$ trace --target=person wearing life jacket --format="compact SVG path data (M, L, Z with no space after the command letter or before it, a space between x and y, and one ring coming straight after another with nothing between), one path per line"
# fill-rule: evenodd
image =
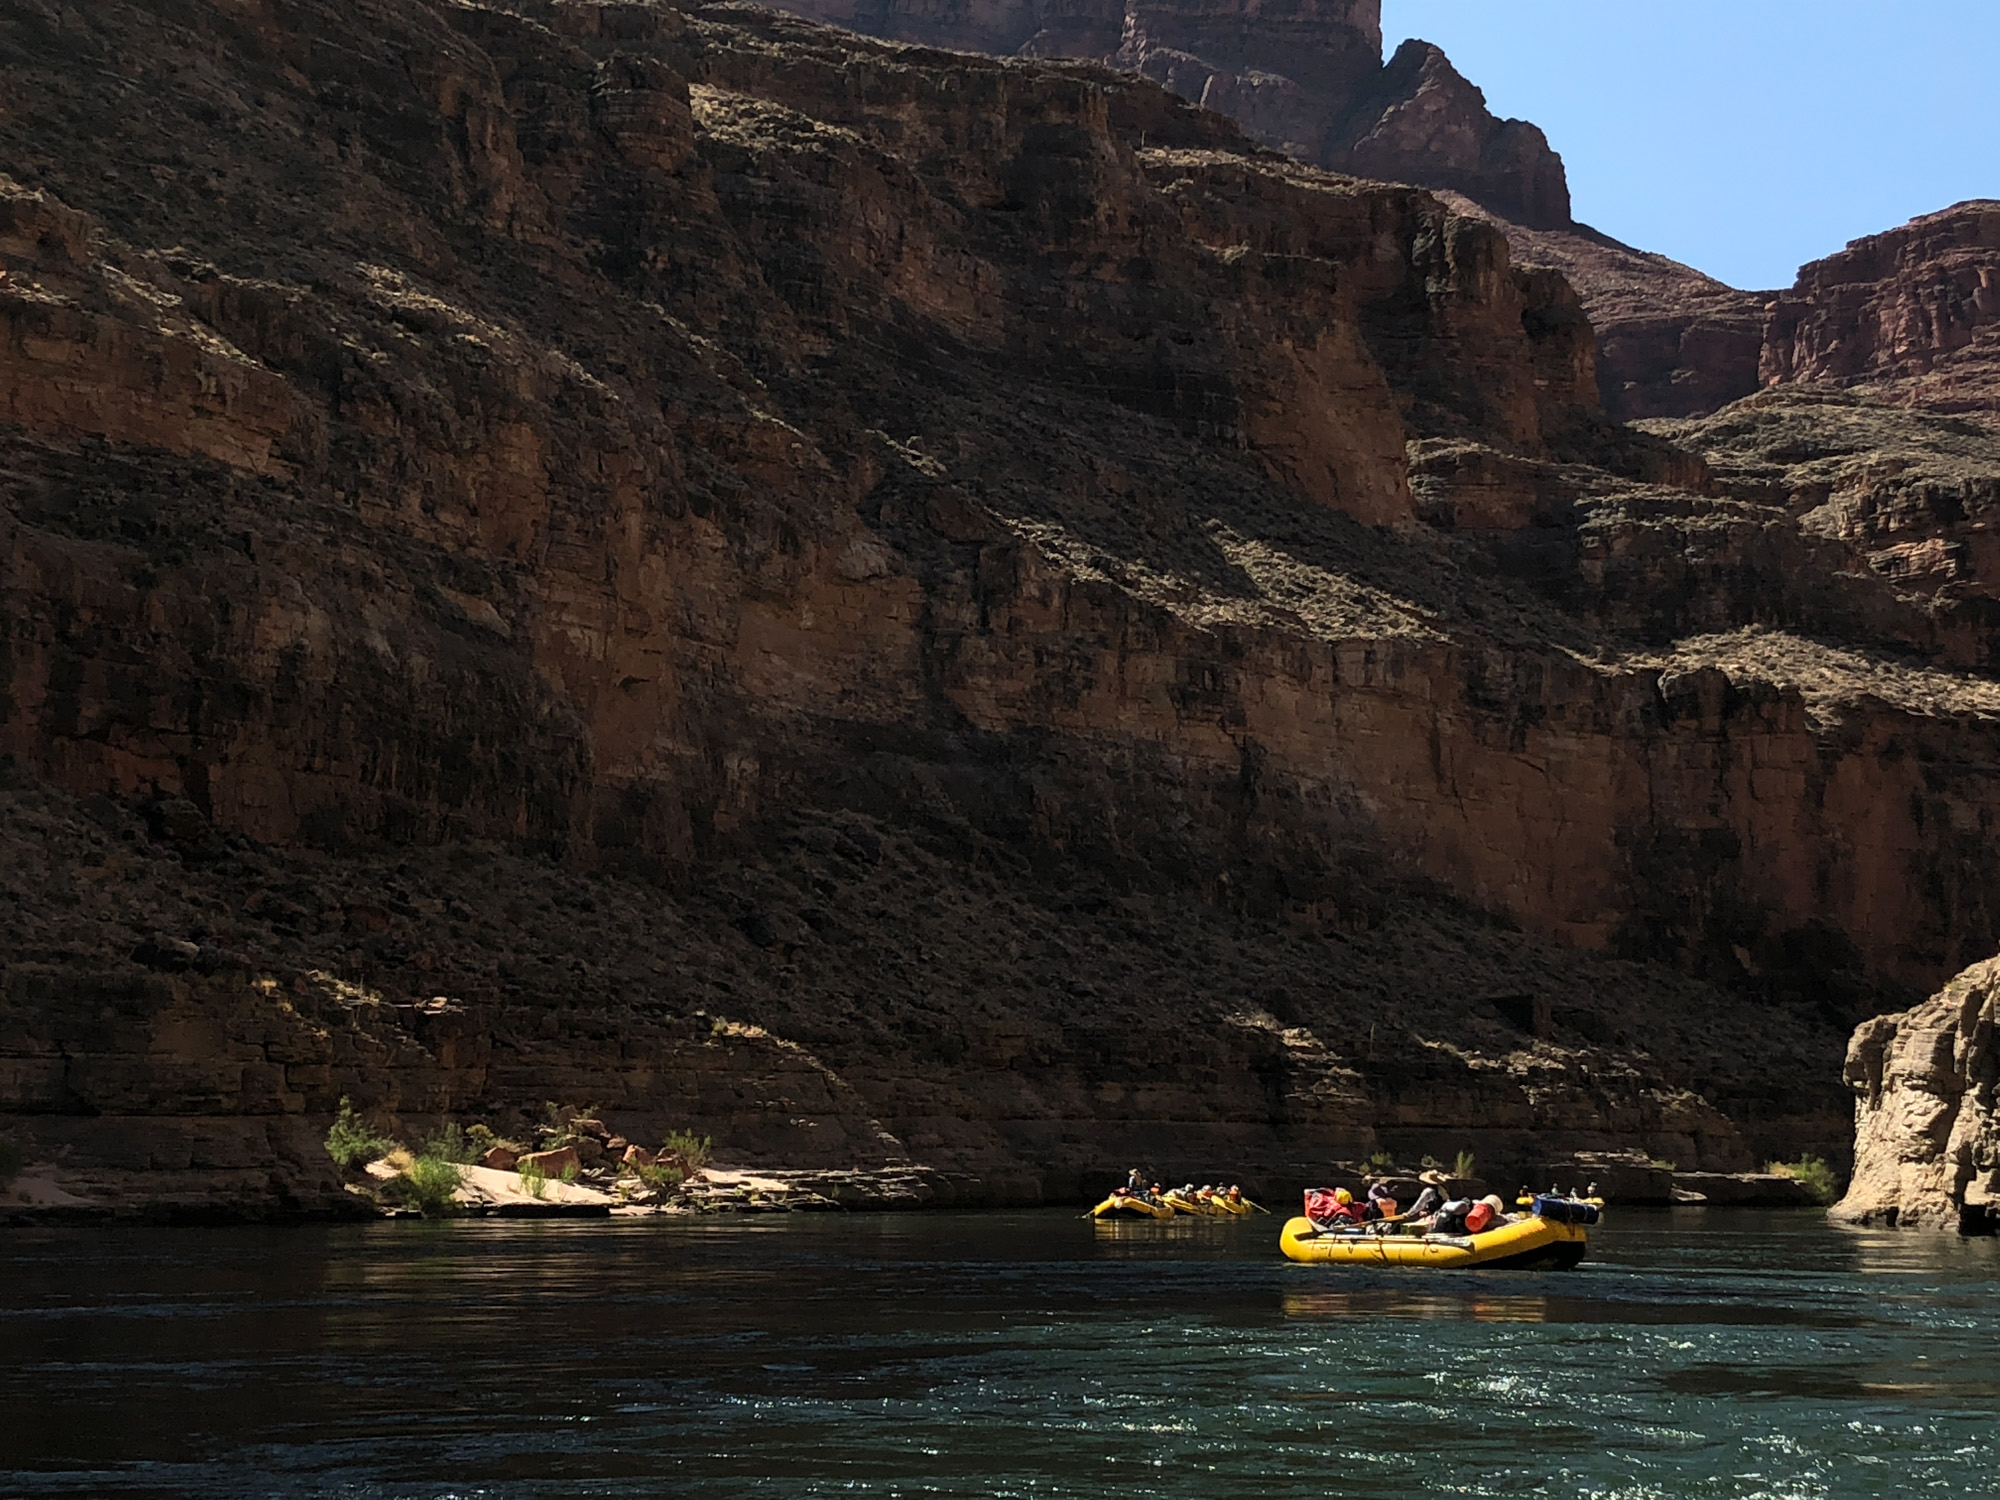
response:
M1378 1180L1369 1184L1364 1212L1365 1219L1372 1221L1396 1218L1399 1210L1398 1202L1390 1193L1385 1183Z
M1227 1191L1226 1197L1232 1205L1239 1206L1243 1204L1243 1196L1240 1185L1231 1185Z

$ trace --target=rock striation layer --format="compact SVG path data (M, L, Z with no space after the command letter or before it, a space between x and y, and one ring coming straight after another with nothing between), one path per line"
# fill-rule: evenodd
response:
M1874 392L1891 401L1933 411L2000 419L2000 201L1970 201L1849 245L1843 252L1804 267L1794 288L1778 296L1767 320L1761 366L1765 385L1826 384Z
M33 917L4 961L7 1128L108 1192L155 1137L164 1173L227 1159L245 1195L313 1202L312 1131L340 1097L405 1118L593 1102L635 1119L703 1122L742 1160L928 1169L993 1196L1063 1195L1128 1153L1293 1165L1375 1151L1641 1150L1707 1171L1841 1145L1837 1049L1848 1028L2000 946L2000 711L1987 617L1914 574L1870 566L1867 529L1806 522L1805 494L1604 419L1588 318L1559 274L1516 266L1504 235L1420 190L1354 181L1274 154L1166 90L1096 64L928 53L737 6L380 0L220 8L129 2L0 13L0 750L11 758L9 897Z
M1833 1214L1846 1222L1992 1233L2000 1226L2000 960L1967 969L1927 1003L1905 1013L1875 1018L1857 1030L1850 1047L1845 1076L1857 1094L1855 1163L1851 1187Z
M1540 129L1528 122L1495 118L1482 95L1433 43L1409 40L1384 64L1380 0L1285 0L1277 5L1238 0L1061 0L1023 0L996 6L957 0L921 5L875 0L786 0L780 9L882 38L1010 56L1085 58L1143 74L1193 102L1234 118L1248 136L1312 164L1367 177L1461 191L1505 217L1542 229L1570 224L1570 198L1563 164Z

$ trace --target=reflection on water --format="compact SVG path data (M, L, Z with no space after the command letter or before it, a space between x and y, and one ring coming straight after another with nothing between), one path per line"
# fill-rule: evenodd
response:
M1814 1214L1616 1213L1577 1272L1541 1274L1295 1267L1277 1257L1272 1220L1096 1227L1067 1214L775 1218L663 1225L401 1224L312 1231L17 1232L0 1240L0 1397L19 1419L0 1425L0 1495L471 1497L832 1495L1282 1497L1399 1491L1479 1495L1809 1497L1995 1493L2000 1245L1828 1229Z

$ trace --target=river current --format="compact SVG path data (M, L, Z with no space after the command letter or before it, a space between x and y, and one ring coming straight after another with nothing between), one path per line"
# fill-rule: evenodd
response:
M2000 1495L2000 1243L1830 1229L1816 1213L1622 1211L1593 1234L1592 1260L1571 1273L1365 1271L1288 1265L1276 1255L1276 1220L1099 1229L1065 1211L1028 1214L780 1217L656 1223L398 1223L324 1229L12 1231L0 1238L0 1495L467 1497L643 1496L1278 1497L1381 1493L1631 1498Z

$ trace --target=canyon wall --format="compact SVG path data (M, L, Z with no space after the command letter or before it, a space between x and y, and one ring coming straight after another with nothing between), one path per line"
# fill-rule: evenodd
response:
M1971 201L1850 244L1843 252L1805 266L1792 290L1779 295L1769 312L1760 375L1766 385L1816 383L1874 392L1888 400L1942 413L2000 417L2000 201Z
M1992 1234L2000 1225L2000 1001L2000 963L1990 961L1967 970L1926 1003L1906 1013L1875 1018L1858 1029L1850 1048L1845 1076L1857 1095L1856 1154L1851 1187L1834 1212L1837 1220Z
M925 53L737 6L382 1L197 8L159 1L0 16L0 490L0 744L16 774L17 899L43 914L8 966L1 1103L42 1151L114 1176L134 1137L90 1120L320 1119L342 1092L399 1117L521 1109L570 1089L646 1118L698 1118L750 1157L911 1160L1017 1196L1071 1192L1104 1153L1231 1154L1281 1170L1459 1137L1512 1166L1539 1149L1640 1150L1713 1166L1841 1146L1836 1054L1847 1027L1994 950L2000 712L1986 614L1858 528L1807 523L1796 489L1604 418L1590 322L1560 275L1516 267L1505 235L1416 189L1353 181L1271 154L1168 91L1096 64ZM237 1083L180 1084L213 1048Z
M1529 122L1495 118L1482 95L1433 44L1411 40L1384 63L1380 0L1290 0L1276 5L1236 0L1130 0L1126 3L1025 0L997 7L957 0L921 5L869 0L793 0L779 9L886 39L1007 56L1085 58L1145 75L1190 101L1233 118L1248 136L1308 163L1371 178L1462 191L1502 216L1542 229L1569 225L1570 201L1564 166L1541 131Z

